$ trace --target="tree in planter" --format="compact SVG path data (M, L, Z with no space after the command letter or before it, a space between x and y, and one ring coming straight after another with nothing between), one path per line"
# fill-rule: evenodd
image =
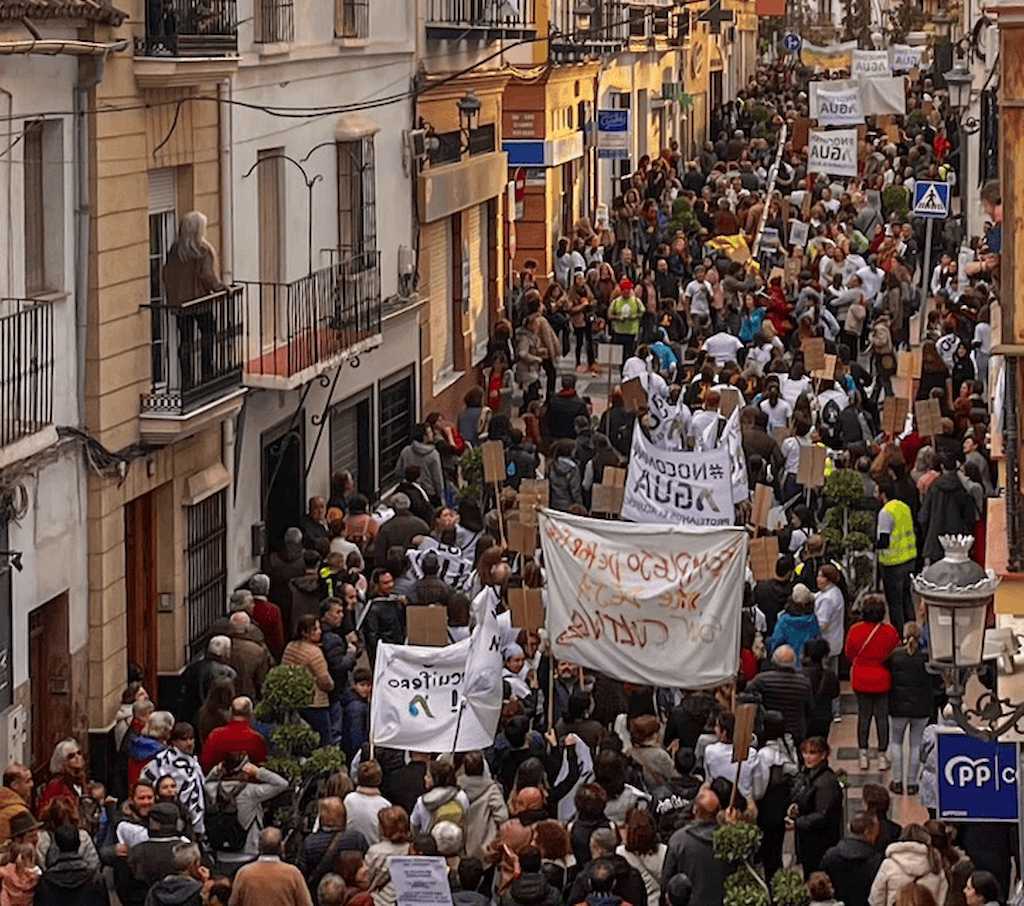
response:
M713 834L713 849L715 857L733 866L734 870L725 880L723 906L808 906L809 896L800 873L792 870L782 869L777 872L769 885L753 863L761 843L762 832L756 825L742 822L720 826Z
M855 598L861 590L870 586L873 576L871 557L864 554L872 550L876 516L873 512L860 508L864 501L863 481L860 473L852 469L836 469L825 481L824 496L827 507L824 516L824 527L822 534L834 556L841 556L851 598Z
M476 504L482 513L484 509L485 486L482 448L478 446L465 451L459 461L459 467L462 483L458 493L459 501L470 501Z

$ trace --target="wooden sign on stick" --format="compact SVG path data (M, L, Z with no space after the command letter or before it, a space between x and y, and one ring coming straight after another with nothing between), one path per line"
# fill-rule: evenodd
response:
M506 475L505 453L502 441L486 441L481 447L484 470L484 479L489 484L501 484L505 481Z
M602 483L608 486L620 488L624 488L627 474L625 468L607 467L603 470Z
M749 562L755 581L768 581L776 578L776 565L779 555L778 540L776 536L767 536L765 537L752 539L749 544Z
M510 518L508 522L508 548L528 558L533 558L538 546L538 535L536 519L532 522L514 520Z
M621 385L624 403L624 406L627 412L637 412L647 407L647 395L639 378L634 378Z
M894 438L903 432L910 409L910 401L901 397L889 397L884 400L882 418L882 431Z
M424 606L416 605L405 607L407 627L407 644L437 647L446 646L449 641L447 623L447 607L435 605Z
M824 339L819 337L805 340L801 344L804 360L804 367L805 371L812 371L825 368L825 348Z
M524 629L533 632L544 626L544 609L541 588L509 588L509 606L512 616L512 627Z
M603 343L598 345L598 363L602 365L611 366L621 366L623 359L623 347L615 343Z
M921 375L922 361L922 353L920 349L914 349L910 350L897 352L897 376L915 379L920 379Z
M816 488L824 486L824 469L827 452L825 447L815 444L805 447L801 447L799 461L797 480L799 484L805 488Z
M919 400L915 404L915 412L918 434L924 437L933 437L942 433L942 418L940 402L936 399Z
M751 522L755 527L768 529L768 520L774 500L774 494L771 486L759 483L755 487L752 504Z
M813 378L829 380L833 380L835 376L835 371L837 359L837 355L825 354L824 358L825 360L824 364L821 368L812 370L811 374Z
M734 739L732 760L734 764L746 761L748 756L753 737L754 725L758 707L755 703L739 704L735 709Z
M617 515L621 512L624 496L624 488L603 484L596 484L592 488L591 512L595 514L608 515Z

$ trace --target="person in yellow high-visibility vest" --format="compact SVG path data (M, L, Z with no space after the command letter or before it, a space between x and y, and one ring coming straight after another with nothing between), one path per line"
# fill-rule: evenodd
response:
M901 637L904 624L914 620L914 614L911 593L911 575L915 568L917 557L917 543L913 516L909 506L898 498L891 482L881 481L878 493L882 506L878 516L876 547L884 592L889 613L890 621Z

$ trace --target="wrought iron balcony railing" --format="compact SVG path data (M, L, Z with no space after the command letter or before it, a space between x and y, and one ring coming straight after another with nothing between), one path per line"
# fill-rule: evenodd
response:
M305 381L361 342L381 335L381 317L380 252L367 251L343 259L291 283L247 283L247 296L245 381L255 386L273 386L301 376Z
M629 8L620 0L598 0L590 5L590 17L579 17L578 12L579 0L557 0L552 4L550 48L553 56L559 63L614 54L620 50L628 40L629 24Z
M15 299L2 299L0 303L0 403L0 447L5 447L38 432L53 423L54 355L54 303Z
M530 36L536 32L536 0L427 0L426 29L428 37L439 39L475 39L520 38Z
M144 56L193 57L212 57L236 55L238 51L237 32L238 28L236 0L146 0L146 27L145 38L138 50Z
M244 287L237 285L180 306L148 305L152 315L151 350L152 390L141 399L143 413L166 415L186 415L236 389L241 385L242 365L244 357Z

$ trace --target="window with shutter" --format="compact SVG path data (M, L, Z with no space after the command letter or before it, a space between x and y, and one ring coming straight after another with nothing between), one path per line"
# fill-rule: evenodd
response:
M367 136L356 140L337 143L337 160L338 222L339 251L342 257L365 260L369 268L376 260L375 164L373 136Z
M378 396L379 432L380 443L378 465L381 487L385 486L398 477L394 473L401 450L410 442L416 416L414 371L410 368L381 382Z

